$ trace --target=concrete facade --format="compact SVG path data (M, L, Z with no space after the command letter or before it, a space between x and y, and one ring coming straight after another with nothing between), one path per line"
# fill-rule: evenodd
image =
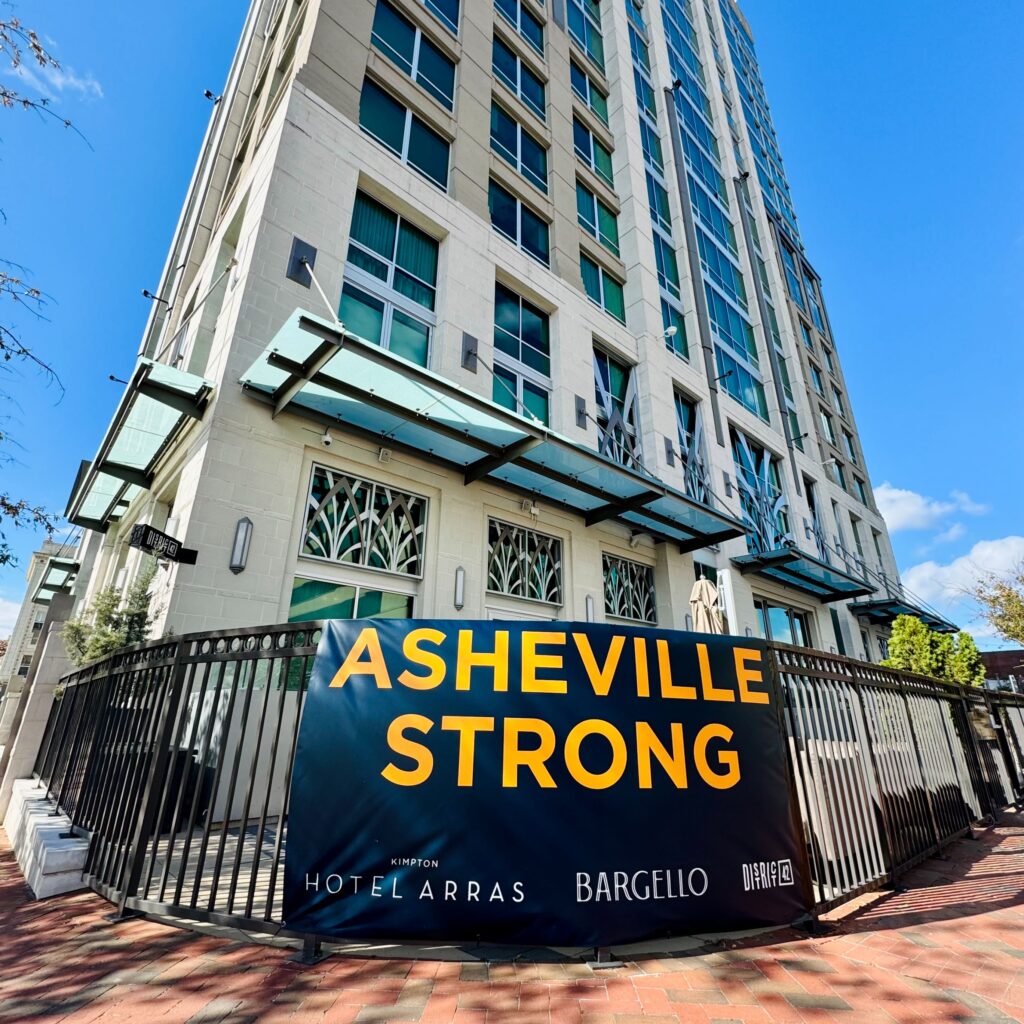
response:
M599 8L605 59L603 73L566 29L574 4L518 0L543 29L543 55L528 45L503 13L516 5L463 0L456 34L418 0L390 0L391 6L456 66L452 113L371 42L377 5L367 0L255 0L222 98L216 106L167 265L140 354L207 379L213 390L202 416L177 433L127 507L84 538L90 569L75 588L79 611L99 588L132 579L142 559L126 542L133 524L149 522L198 552L195 566L163 561L152 592L158 630L184 632L287 621L296 577L412 598L414 617L606 618L605 555L651 568L657 626L686 629L689 594L702 565L717 577L730 632L760 635L759 599L803 614L812 646L880 658L886 630L859 620L845 602L828 603L776 579L739 572L731 559L749 553L744 537L687 554L614 520L593 526L538 493L532 502L494 482L471 482L428 457L397 450L334 427L331 446L322 445L323 423L287 410L275 418L237 384L298 307L330 320L353 270L346 262L357 191L372 197L438 243L436 289L427 366L465 391L492 398L497 282L547 314L550 334L549 427L593 451L602 444L595 390L595 348L630 369L635 427L644 471L680 491L684 486L675 396L680 393L704 411L703 455L712 503L738 520L745 516L729 431L738 431L772 455L786 503L791 544L885 590L900 586L888 536L867 484L861 495L837 483L829 469L844 454L823 442L809 363L828 347L860 476L868 480L834 341L826 325L806 347L777 245L778 219L741 176L756 160L734 97L737 87L718 3L685 5L705 76L720 173L730 190L737 265L746 283L750 322L764 378L765 412L759 415L729 395L701 351L710 345L686 243L684 192L667 188L687 358L667 345L638 110L636 63L626 6L607 0ZM413 573L390 572L303 554L310 483L315 465L426 499L422 565ZM488 585L490 518L561 541L561 600L545 602L496 593ZM443 190L359 127L360 100L368 80L389 94L450 145L448 188ZM673 78L662 8L652 0L642 10L667 183L677 181L666 95ZM548 267L491 227L488 182L493 180L549 225ZM517 120L546 150L547 194L514 169L489 144L492 101ZM492 74L492 46L496 37L546 86L544 121ZM581 229L575 214L577 183L585 185L617 218L618 254ZM580 254L624 285L624 323L586 296ZM613 188L574 153L574 116L612 154ZM570 61L607 95L607 125L570 89ZM315 283L304 286L286 274L295 238L315 249ZM796 419L809 438L796 437L771 376L779 358L787 364ZM236 524L244 516L254 524L245 571L229 570ZM775 344L758 314L756 272L773 299L780 334ZM764 258L760 273L737 210L746 188L751 228ZM477 339L480 358L474 371L464 367L463 336ZM457 609L453 596L457 570L464 571L465 597ZM849 539L851 518L860 525L860 557ZM581 397L588 413L583 427L576 413Z

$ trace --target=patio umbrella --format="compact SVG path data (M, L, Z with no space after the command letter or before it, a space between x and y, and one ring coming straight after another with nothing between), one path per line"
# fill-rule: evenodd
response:
M695 581L689 600L694 631L699 632L720 634L724 632L721 612L719 608L719 595L715 584L702 576Z

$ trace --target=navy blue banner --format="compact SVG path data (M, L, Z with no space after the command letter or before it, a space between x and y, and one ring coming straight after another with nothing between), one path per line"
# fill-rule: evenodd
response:
M782 737L760 640L598 624L410 620L331 621L324 631L304 707L291 785L285 868L284 918L287 928L325 936L599 946L660 936L794 922L809 908L798 855Z

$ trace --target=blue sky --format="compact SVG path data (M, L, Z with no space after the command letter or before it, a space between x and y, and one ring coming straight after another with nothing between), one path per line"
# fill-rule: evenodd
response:
M1018 0L994 0L969 12L953 0L878 0L822 5L819 0L745 0L809 258L819 271L876 492L892 531L898 560L911 589L965 623L973 614L958 594L978 568L1005 569L1024 558L1021 388L1024 380L1024 190L1018 181L1024 158L1024 8ZM19 5L22 17L46 35L65 68L43 86L87 136L90 146L58 126L15 111L0 111L0 198L8 222L0 226L0 255L21 262L52 297L42 323L21 318L24 337L57 368L67 388L63 398L30 371L1 383L19 399L10 428L24 446L17 464L0 467L3 487L62 511L79 461L93 454L121 390L106 377L130 374L148 308L140 289L155 287L210 110L202 90L223 84L245 11L244 0L133 5L131 19L112 1L39 0ZM0 568L0 636L5 635L24 588L22 568ZM23 561L40 537L8 532Z

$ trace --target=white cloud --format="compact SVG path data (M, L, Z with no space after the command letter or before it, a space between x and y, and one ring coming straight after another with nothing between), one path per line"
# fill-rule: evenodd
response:
M934 544L941 544L950 543L961 538L967 530L961 522L954 522L945 530L934 538Z
M947 517L957 512L972 515L981 515L989 511L988 507L972 500L966 492L956 490L951 492L949 500L938 500L907 489L896 488L887 481L875 488L875 496L880 510L892 534L904 530L925 530L938 527ZM952 540L963 533L962 527L960 533L946 539Z
M965 593L985 572L1008 573L1024 560L1024 537L1013 535L1004 538L977 542L967 553L945 564L930 560L911 567L901 574L906 587L924 600L946 606L965 600Z
M21 606L20 602L12 601L0 598L0 639L5 639L9 638L12 632Z
M22 64L10 73L21 79L38 92L48 96L75 93L85 99L103 99L103 93L101 85L92 74L80 75L67 65L59 68L33 66Z

